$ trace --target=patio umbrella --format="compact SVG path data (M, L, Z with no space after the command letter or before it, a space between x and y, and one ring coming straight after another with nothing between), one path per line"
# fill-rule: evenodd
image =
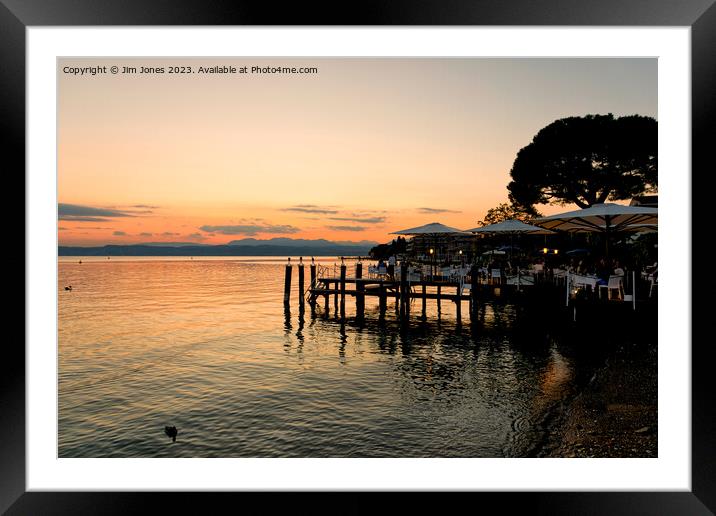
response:
M651 224L656 225L658 221L658 209L641 206L629 206L611 203L594 204L588 208L553 215L536 219L535 223L546 229L555 229L572 232L595 232L605 234L605 248L608 256L608 241L610 233L621 231L633 231L636 224Z
M416 236L431 236L435 238L440 235L451 234L464 234L467 232L436 222L431 223L416 227L393 232L389 234ZM431 275L432 273L432 263L431 265Z
M433 235L440 234L465 233L465 232L456 228L450 227L440 223L434 222L425 225L393 232L390 234L407 235L413 236L418 235Z
M497 223L466 230L466 232L475 233L488 233L521 234L525 233L532 234L551 234L553 231L548 230L543 227L528 224L516 219L512 219Z
M512 258L513 238L515 234L551 234L555 232L545 228L528 224L516 219L512 219L481 227L473 228L465 231L476 234L510 234L510 261Z
M629 206L610 203L592 205L588 208L553 215L536 219L535 223L545 229L557 229L565 231L607 232L612 231L622 231L635 224L658 224L658 209L640 206Z

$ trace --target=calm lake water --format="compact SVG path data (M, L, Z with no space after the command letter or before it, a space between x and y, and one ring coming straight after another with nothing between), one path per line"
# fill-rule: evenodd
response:
M443 302L442 322L437 323L434 301L428 301L429 323L413 322L402 330L389 300L387 322L378 323L376 299L366 299L366 323L361 326L350 320L344 325L331 314L325 319L320 302L314 319L308 306L304 318L299 317L295 274L290 315L284 313L282 300L284 260L269 258L83 258L61 257L58 269L59 326L59 457L505 457L530 455L545 434L551 413L589 376L594 360L582 357L578 347L537 327L515 334L515 308L509 305L486 305L479 325L456 326L454 303ZM180 432L175 444L164 435L164 425L175 425ZM354 299L346 298L348 318L354 314Z

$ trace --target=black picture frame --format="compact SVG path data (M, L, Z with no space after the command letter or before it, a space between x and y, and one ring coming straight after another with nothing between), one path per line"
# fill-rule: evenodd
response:
M2 144L5 179L15 178L18 182L9 197L23 200L25 160L25 28L33 26L180 25L414 25L687 26L691 28L692 118L692 173L684 172L684 181L690 180L699 188L692 188L693 246L684 252L684 261L691 260L693 271L709 271L709 251L703 235L709 234L705 208L713 191L713 161L710 154L716 132L714 113L716 90L716 7L713 0L587 0L429 0L422 2L368 0L347 5L314 3L277 7L268 2L183 0L0 0L0 126L6 129ZM692 488L691 492L471 493L469 503L489 507L497 502L501 512L518 509L547 514L707 514L716 513L716 429L711 378L713 321L707 296L716 287L713 272L693 283L692 305L692 336L702 336L681 344L692 347ZM12 514L125 514L147 509L147 503L158 503L162 511L186 512L215 503L237 503L234 497L242 497L241 506L246 507L259 497L266 511L272 508L278 498L246 493L131 493L25 492L25 350L19 339L7 339L2 351L0 383L0 510ZM295 502L315 511L339 509L315 494L302 493ZM14 252L9 264L14 268L6 288L19 292L20 270L26 271L24 250L21 258ZM340 504L363 512L373 509L372 496L349 495L352 500ZM403 512L425 507L425 493L414 493L400 501ZM14 296L13 309L24 313L25 305ZM466 502L463 495L450 501L451 505Z

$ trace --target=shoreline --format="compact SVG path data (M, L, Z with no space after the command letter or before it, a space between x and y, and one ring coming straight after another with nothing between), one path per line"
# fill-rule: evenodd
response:
M567 458L634 458L656 458L658 454L657 381L657 350L655 345L633 344L624 344L608 357L605 364L598 369L580 392L570 399L565 401L562 407L554 416L554 420L546 438L536 453L536 457Z

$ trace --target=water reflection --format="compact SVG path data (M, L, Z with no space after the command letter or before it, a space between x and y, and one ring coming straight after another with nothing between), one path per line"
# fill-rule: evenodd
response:
M286 335L290 334L292 330L291 315L290 306L286 304L284 306L284 327L285 333Z
M473 419L480 412L480 427L486 432L499 431L502 441L499 454L507 456L526 456L544 436L545 422L554 408L573 392L575 379L573 360L562 355L558 349L559 339L528 321L522 322L513 306L482 304L478 312L480 316L467 328L444 319L404 321L366 317L362 320L324 320L320 322L319 334L334 332L337 336L337 349L340 364L346 365L352 357L347 357L346 346L349 336L354 336L357 350L367 346L367 352L393 357L390 362L397 395L407 407L435 402L446 408L453 407L456 412L450 417Z
M305 324L305 320L303 312L300 313L298 320L298 327L295 335L299 343L299 347L302 347L304 343L304 338L303 331Z
M419 307L412 306L410 324L401 324L389 305L382 321L377 299L368 300L363 321L355 320L352 304L346 303L347 319L330 317L330 305L319 298L309 320L292 294L295 310L281 304L283 263L270 264L209 261L125 262L61 264L58 277L59 321L59 453L61 457L102 456L147 457L165 456L214 457L492 457L528 455L545 424L545 416L589 374L589 368L600 361L580 344L581 335L558 333L541 321L525 323L509 304L481 304L472 325L456 325L454 303L444 303L438 320L435 303L428 306L427 321L418 320ZM183 429L181 446L167 447L153 436L169 419ZM97 431L122 437L97 440ZM76 287L71 296L62 295L66 284Z
M340 341L338 349L338 353L340 358L341 365L345 363L345 348L348 338L346 331L346 326L344 322L342 322L339 327L339 333Z

